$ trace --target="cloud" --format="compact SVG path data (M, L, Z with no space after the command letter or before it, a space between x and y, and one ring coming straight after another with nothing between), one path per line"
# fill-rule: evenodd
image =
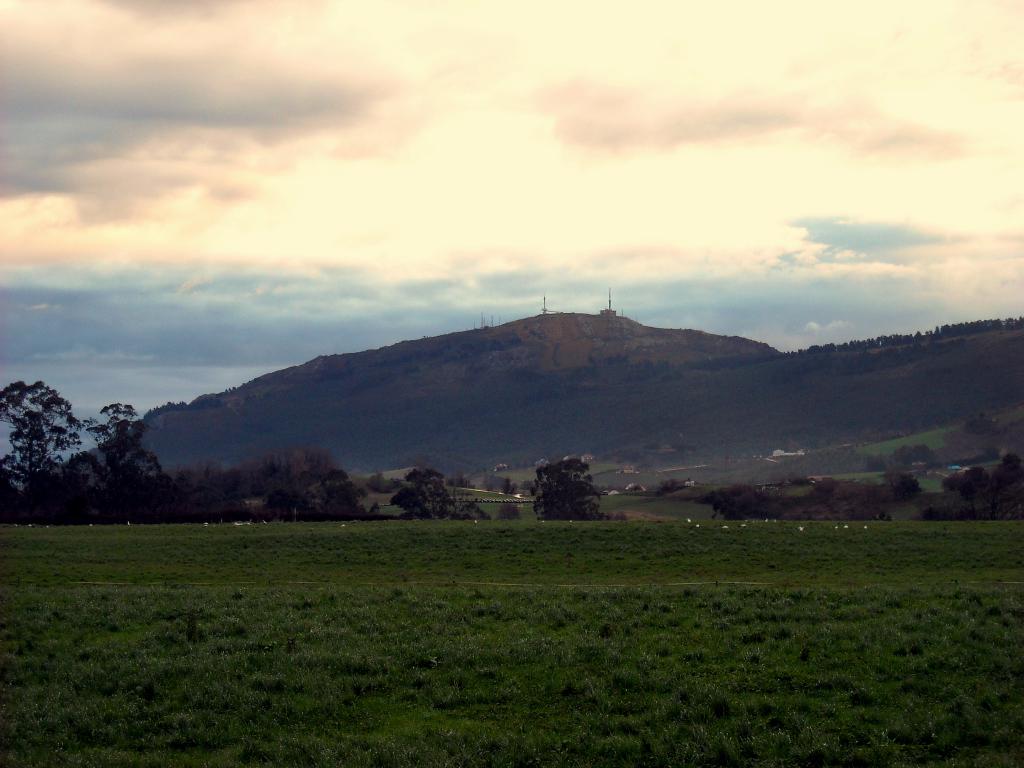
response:
M854 327L850 322L843 320L835 320L822 324L815 321L810 321L804 325L804 331L810 334L818 335L823 333L832 334L838 331L845 331Z
M483 316L506 321L539 313L541 294L547 292L548 306L565 311L595 312L602 307L610 284L616 309L650 326L692 328L759 339L782 349L927 328L939 323L980 318L977 306L986 306L985 316L1019 314L1016 298L992 294L992 283L977 276L974 264L965 264L976 282L960 278L957 266L883 272L871 268L834 272L817 264L717 274L650 272L624 266L617 272L580 273L545 267L528 272L494 272L446 278L383 280L366 271L324 268L304 274L257 270L206 272L204 290L183 293L178 288L196 277L181 268L66 269L59 275L44 269L20 273L5 290L6 313L0 319L6 338L0 352L3 376L51 382L78 405L128 400L142 409L239 384L259 373L304 362L319 355L359 351L407 339L469 329ZM1024 285L1023 259L1001 268L1004 275L1017 274L1016 285ZM13 308L40 305L60 306L60 311L20 312ZM956 293L944 289L953 281L961 287Z
M659 149L669 149L682 144L731 141L761 137L799 126L799 111L784 104L772 104L741 96L710 102L682 100L672 101L655 100L638 91L591 82L577 81L545 90L539 99L543 108L554 114L557 134L565 141L590 148L616 151L641 146Z
M878 257L913 247L941 244L950 241L947 236L909 225L858 221L842 217L809 217L793 220L791 224L806 231L806 241L825 246L822 256L835 260L866 254Z
M554 117L556 134L565 142L596 150L616 152L639 148L667 151L685 145L708 145L742 142L761 142L788 137L806 141L835 143L864 158L892 159L948 159L961 155L965 141L954 133L887 116L866 102L857 105L820 103L810 94L737 92L713 98L682 94L668 96L645 89L614 86L592 81L574 81L543 90L538 102L543 110Z
M303 131L332 129L340 132L366 118L373 104L386 96L385 88L352 80L270 71L224 59L219 51L185 59L150 57L107 64L72 60L23 61L5 96L8 166L3 191L9 194L36 192L82 192L89 164L115 159L147 149L164 162L177 159L183 165L161 172L156 180L164 185L179 185L191 181L197 166L209 166L236 153L240 147L278 142Z
M243 5L258 6L264 4L258 0L103 0L107 5L135 14L162 17L182 15L197 15L208 16L224 10Z
M202 287L208 285L212 282L209 278L203 277L193 277L186 280L179 285L176 292L180 294L190 294Z
M247 38L232 39L231 25L169 26L164 22L81 13L72 29L67 18L50 30L31 14L12 14L13 27L5 50L4 143L0 147L5 168L0 180L0 196L66 194L92 206L96 216L126 217L166 192L194 187L221 201L247 196L267 172L277 170L288 157L269 151L312 136L326 136L338 146L350 142L357 151L372 151L373 142L355 135L379 119L378 110L396 96L397 82L381 70L373 71L354 53L339 50L333 59L301 59L272 45L260 46ZM69 43L58 48L48 42L61 33ZM152 2L146 7L163 9L165 4Z

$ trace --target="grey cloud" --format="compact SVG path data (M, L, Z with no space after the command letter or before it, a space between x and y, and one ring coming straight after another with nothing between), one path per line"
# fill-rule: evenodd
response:
M783 104L770 104L739 96L715 103L652 104L640 94L597 84L577 82L552 89L542 97L542 103L555 114L557 132L565 141L599 149L616 150L637 146L668 148L682 144L727 141L765 135L796 127L800 120L799 112Z
M962 156L969 145L964 137L948 131L914 123L890 118L865 108L858 111L841 110L831 114L825 114L807 123L807 133L811 138L834 141L846 146L857 155L866 159L889 162L904 160L946 160Z
M244 273L208 273L203 287L191 294L177 293L177 288L195 275L176 269L157 275L142 270L74 275L75 291L46 287L47 275L21 275L16 285L5 288L0 328L4 328L0 373L6 377L52 380L74 402L103 404L121 398L144 408L241 383L262 372L300 363L322 354L359 351L407 339L469 329L483 316L506 321L539 313L541 292L546 292L549 307L564 311L596 312L604 303L609 279L574 276L545 270L383 284L360 272L327 269L315 277L288 277L254 270ZM611 279L616 308L647 325L692 328L759 339L782 349L931 327L938 323L977 318L952 302L944 304L905 276L867 276L856 280L816 277L811 273L771 272L747 277L658 279L627 271ZM985 315L1009 314L1017 310L1009 305L987 307ZM880 234L859 233L857 243L879 242Z
M353 70L350 76L329 71L316 74L292 72L263 60L242 57L230 50L207 50L201 54L93 57L85 58L24 44L12 44L6 53L9 75L4 96L5 128L5 172L0 183L0 194L12 195L37 192L114 194L118 187L128 187L127 195L194 183L197 169L231 157L247 144L271 144L311 130L345 131L370 121L375 107L392 95L392 85L365 79ZM147 170L143 180L121 172L115 182L90 175L90 165L102 160L124 161L134 151L158 139L162 171ZM213 181L213 194L232 195L244 190L219 189ZM193 161L175 167L174 160Z
M170 16L187 14L208 16L221 10L238 6L263 4L261 0L103 0L107 5L140 15Z
M910 247L948 242L946 237L911 226L876 222L861 222L841 217L830 217L814 218L795 219L791 224L806 230L808 240L829 247L831 253L849 251L879 256Z
M708 144L760 139L789 132L811 141L836 142L860 156L887 160L944 159L961 155L965 146L961 136L889 117L868 106L815 106L813 99L801 94L778 94L769 98L738 92L714 101L667 100L642 91L613 87L599 83L576 81L546 90L540 97L541 108L553 116L557 133L565 142L596 150L618 151L640 147L665 150L688 144Z
M5 362L17 364L94 361L105 364L197 366L207 365L236 366L294 364L322 354L353 351L410 337L432 332L470 327L474 312L453 308L454 284L447 281L412 281L392 287L377 285L360 273L329 269L310 279L259 273L208 275L194 292L180 293L179 286L196 278L176 271L155 280L138 269L97 278L84 274L76 282L84 286L73 290L22 284L5 290L3 325L6 329ZM395 312L381 313L380 306L395 306ZM31 310L46 304L47 311Z

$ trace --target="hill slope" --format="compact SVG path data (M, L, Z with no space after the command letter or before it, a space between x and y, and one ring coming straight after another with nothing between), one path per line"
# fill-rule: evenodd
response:
M406 342L361 353L320 357L302 365L269 374L228 392L200 397L189 405L157 409L149 414L151 444L167 465L210 459L230 462L296 445L319 445L330 449L345 466L358 469L404 466L422 457L444 468L477 468L493 462L521 463L574 451L666 462L721 453L761 452L778 447L812 446L877 437L949 422L967 414L1020 402L1024 389L1024 330L1006 330L886 348L783 355L763 343L694 331L649 328L619 316L567 314L538 316L495 327Z

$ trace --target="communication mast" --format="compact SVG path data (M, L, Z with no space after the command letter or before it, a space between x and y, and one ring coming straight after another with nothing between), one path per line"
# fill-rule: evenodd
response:
M600 315L606 317L615 317L618 313L612 309L611 289L609 287L608 294L608 305L607 309L601 310Z

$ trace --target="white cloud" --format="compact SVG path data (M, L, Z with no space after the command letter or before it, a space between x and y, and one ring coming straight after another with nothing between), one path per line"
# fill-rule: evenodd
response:
M211 284L212 280L207 277L193 277L186 280L179 285L176 292L180 294L190 294L194 293L200 288Z
M844 320L833 320L821 325L815 321L809 321L804 327L804 331L808 333L817 335L822 333L833 334L839 331L844 331L853 328L853 324Z

